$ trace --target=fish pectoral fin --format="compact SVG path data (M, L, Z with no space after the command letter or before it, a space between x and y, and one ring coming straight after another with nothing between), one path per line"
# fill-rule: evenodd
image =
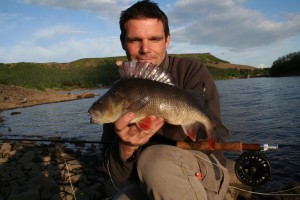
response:
M128 106L126 110L128 111L135 112L141 109L149 103L150 99L148 96L146 96L134 102L129 106Z
M153 120L152 119L150 116L148 117L146 117L142 119L136 123L139 128L146 131L149 130Z
M184 132L191 140L195 142L197 138L197 133L200 126L200 124L196 122L192 122L194 123L183 124L182 127Z

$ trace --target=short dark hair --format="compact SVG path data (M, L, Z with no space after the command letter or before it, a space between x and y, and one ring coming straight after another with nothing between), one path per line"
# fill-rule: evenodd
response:
M126 34L126 31L125 24L128 20L133 19L154 18L158 19L159 20L163 23L165 36L167 37L170 34L168 22L168 19L165 13L158 7L157 3L152 2L148 0L142 0L144 1L139 1L127 9L121 12L119 24L120 26L121 32L120 36L121 42L124 42Z

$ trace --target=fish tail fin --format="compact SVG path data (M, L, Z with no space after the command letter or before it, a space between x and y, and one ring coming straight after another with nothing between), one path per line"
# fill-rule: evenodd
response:
M217 124L214 128L212 132L208 133L208 142L211 149L212 150L216 149L215 148L215 144L217 140L218 142L218 140L229 136L229 132L227 128L223 125L221 124Z

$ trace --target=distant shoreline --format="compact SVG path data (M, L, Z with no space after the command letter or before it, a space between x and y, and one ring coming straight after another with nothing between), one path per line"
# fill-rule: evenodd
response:
M295 77L300 76L300 71L299 74L292 74L276 75L277 76L271 75L260 75L245 77L247 76L239 77L234 77L230 78L230 80L241 79L261 78L273 78L288 77Z
M46 89L45 91L35 90L37 89L31 89L15 86L0 84L0 112L4 110L9 110L18 108L27 107L44 104L54 103L74 100L78 100L84 98L92 98L98 95L88 90L92 89L85 89L88 91L78 94L71 94L71 91L68 92L67 90L65 94L60 93L63 91L58 91L50 89ZM80 89L76 89L77 91Z

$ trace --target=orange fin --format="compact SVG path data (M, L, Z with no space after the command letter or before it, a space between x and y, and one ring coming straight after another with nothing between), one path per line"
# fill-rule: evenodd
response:
M195 142L197 139L197 134L200 124L198 123L189 123L191 124L186 124L182 125L183 130L186 135L193 141Z
M208 144L211 150L214 150L215 148L215 144L216 144L215 140L210 137L208 137Z
M141 128L141 129L146 131L149 130L152 123L152 118L150 117L146 117L142 119L136 123L139 128Z

